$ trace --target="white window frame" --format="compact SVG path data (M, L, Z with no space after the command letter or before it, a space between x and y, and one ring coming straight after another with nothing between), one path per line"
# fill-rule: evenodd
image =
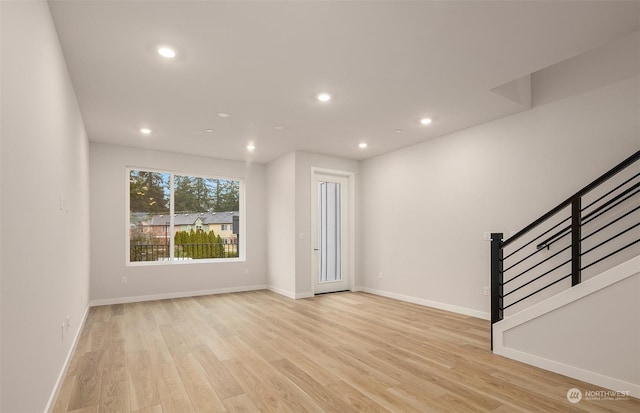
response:
M245 180L241 177L235 177L211 175L206 175L190 172L182 172L174 170L132 166L125 167L125 213L126 217L125 224L125 266L133 266L178 265L242 262L246 262L246 225ZM131 170L168 174L170 175L169 179L170 227L171 231L170 236L170 254L172 257L175 250L174 191L174 176L188 176L209 179L215 179L233 181L239 182L239 220L240 226L239 233L240 241L238 244L238 257L232 258L219 258L184 260L180 260L170 259L166 261L130 261L130 176Z

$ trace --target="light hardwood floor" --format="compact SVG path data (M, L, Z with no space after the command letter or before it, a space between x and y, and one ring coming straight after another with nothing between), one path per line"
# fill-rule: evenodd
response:
M53 412L135 412L139 413L236 412L387 412L640 412L640 400L567 402L568 389L600 390L595 386L493 355L489 349L489 325L486 321L362 293L339 293L294 301L267 291L249 292L98 307L92 308L56 402Z

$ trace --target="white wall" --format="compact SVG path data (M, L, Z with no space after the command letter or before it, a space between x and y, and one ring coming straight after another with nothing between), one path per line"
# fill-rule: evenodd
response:
M295 298L295 218L295 153L292 152L269 163L266 168L267 182L267 240L268 262L268 285L269 289L289 297Z
M640 274L635 275L596 293L569 304L558 311L551 312L505 332L504 346L515 350L572 366L578 366L583 369L640 386L640 303L637 299L640 289ZM612 336L618 339L611 340Z
M261 288L266 287L266 212L265 169L263 165L246 162L241 162L92 143L90 147L91 219L91 304L99 304L204 293L209 293ZM142 167L186 173L237 178L243 178L245 183L246 220L240 225L246 225L246 262L195 263L180 263L169 265L125 266L127 232L125 203L128 192L126 166ZM127 285L120 282L123 276L127 276Z
M483 296L483 286L489 286L489 243L482 240L484 230L508 233L521 229L604 172L640 148L640 77L632 77L568 97L504 118L362 162L361 166L360 251L359 272L365 288L371 291L487 318L490 307L489 297Z
M358 162L351 160L302 152L293 152L271 162L267 166L268 195L267 200L268 215L269 263L268 288L274 291L292 298L303 298L313 295L311 270L312 266L311 221L311 172L313 167L348 172L356 174L358 170ZM280 244L287 248L279 248Z
M506 318L493 326L494 336L494 351L498 354L548 370L613 390L628 391L635 397L640 396L640 302L638 298L640 291L640 255L604 272L597 278L586 281L512 317Z
M1 311L1 377L2 403L0 410L4 412L41 412L45 410L87 309L89 277L89 255L88 142L78 106L46 1L1 2L2 58L2 134L1 173L2 214ZM62 337L62 324L69 314L71 325Z

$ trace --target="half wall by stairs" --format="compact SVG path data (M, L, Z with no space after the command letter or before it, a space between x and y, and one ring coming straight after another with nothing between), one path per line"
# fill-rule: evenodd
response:
M637 256L604 272L500 321L493 325L493 351L497 354L615 391L626 392L633 397L640 398L640 256Z

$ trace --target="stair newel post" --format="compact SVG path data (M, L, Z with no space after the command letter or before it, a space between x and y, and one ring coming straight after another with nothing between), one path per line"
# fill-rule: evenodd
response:
M502 243L503 233L492 233L491 236L491 325L503 319L503 256ZM492 327L491 347L493 351L493 329Z

